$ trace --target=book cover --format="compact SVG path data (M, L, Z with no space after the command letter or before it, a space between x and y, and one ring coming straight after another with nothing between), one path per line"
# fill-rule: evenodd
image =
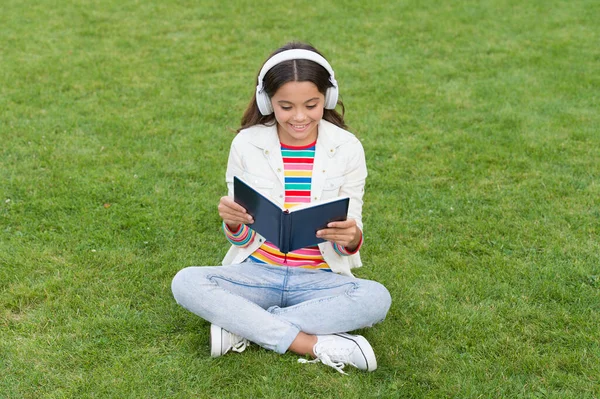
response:
M285 209L275 202L263 195L235 175L234 180L234 201L244 207L254 219L254 223L249 226L279 248L282 253L287 253L294 250L324 242L326 240L316 237L316 232L326 227L329 222L346 220L349 203L349 197L338 197L330 200L314 202L297 206L290 209Z

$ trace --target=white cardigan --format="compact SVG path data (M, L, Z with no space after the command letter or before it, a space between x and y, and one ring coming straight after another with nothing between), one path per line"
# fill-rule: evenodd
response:
M364 188L367 172L363 147L359 140L351 133L323 119L319 123L311 186L311 201L332 198L338 196L350 196L348 217L356 220L358 226L363 232L362 211ZM284 167L276 125L271 126L257 125L240 131L232 141L226 174L226 179L229 196L233 197L233 176L240 176L257 190L283 206L285 194L284 183ZM318 243L323 258L334 272L352 277L350 269L362 265L359 253L347 256L341 256L335 251L331 242ZM263 244L266 239L257 233L253 242L245 247L232 245L221 263L225 265L241 263Z

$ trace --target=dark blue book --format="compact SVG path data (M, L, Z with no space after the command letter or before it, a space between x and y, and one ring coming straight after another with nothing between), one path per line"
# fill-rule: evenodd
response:
M288 210L283 208L278 204L257 191L238 177L234 177L234 201L244 207L249 214L254 218L254 223L249 226L279 248L284 254L294 250L318 244L326 240L316 237L316 232L327 227L328 223L335 221L344 221L347 217L349 202L349 197L338 197L330 200L314 202L296 206Z

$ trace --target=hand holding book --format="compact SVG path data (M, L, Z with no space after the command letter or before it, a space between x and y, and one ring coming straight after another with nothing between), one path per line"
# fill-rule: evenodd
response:
M249 224L253 223L253 219L242 206L237 203L230 197L226 196L221 197L218 207L219 214L223 221L228 225L231 230L235 230L242 224Z
M362 237L362 233L354 219L348 219L344 221L332 222L327 225L327 228L317 231L317 237L336 243L341 246L345 247L350 252L354 252L360 243Z

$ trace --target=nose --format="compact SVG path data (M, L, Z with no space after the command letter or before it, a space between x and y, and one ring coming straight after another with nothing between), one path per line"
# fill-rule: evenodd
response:
M295 115L295 120L300 122L305 120L305 114L304 112L301 108L297 108Z

